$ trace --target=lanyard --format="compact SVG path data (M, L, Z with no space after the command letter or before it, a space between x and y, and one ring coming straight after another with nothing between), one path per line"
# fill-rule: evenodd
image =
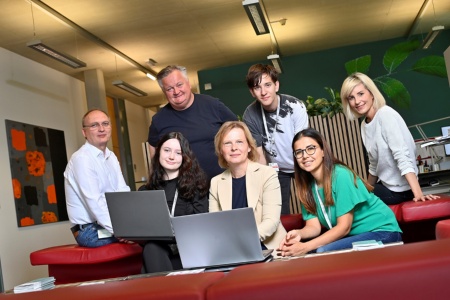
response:
M264 127L265 133L267 137L269 145L270 145L269 154L272 155L272 147L275 142L275 138L274 135L278 121L280 107L281 97L279 99L277 98L278 103L277 106L275 124L271 135L268 129L265 115L263 106L261 104L261 111ZM272 136L273 133L273 138Z
M171 211L171 216L174 217L176 204L178 196L178 191L176 188L174 197L173 202L173 203Z
M332 227L332 223L331 225L329 214L331 217L330 207L328 207L328 215L327 213L324 206L322 199L318 191L317 185L315 182L315 188L316 194L318 198L320 206L326 222L330 230Z

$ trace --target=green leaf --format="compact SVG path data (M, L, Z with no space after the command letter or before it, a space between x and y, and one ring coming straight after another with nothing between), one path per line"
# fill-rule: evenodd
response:
M411 102L411 98L409 93L403 84L399 80L389 77L382 77L374 79L374 80L382 91L398 106L402 108L409 108Z
M409 54L420 47L420 42L416 39L408 41L404 42L395 45L388 49L385 54L383 60L383 65L390 75L409 55Z
M334 98L334 92L332 88L327 87L323 88L326 90L331 97L333 100Z
M306 102L309 104L314 105L315 101L314 97L310 96L307 96L307 98Z
M350 75L356 72L360 72L366 74L368 73L370 65L371 65L371 57L370 55L367 55L363 56L347 62L346 64L345 62L345 67L348 75Z
M335 111L332 111L327 115L331 118L336 114Z
M425 74L436 76L443 78L447 78L447 72L445 64L445 60L444 57L440 56L428 56L420 59L414 64L413 69L414 71Z

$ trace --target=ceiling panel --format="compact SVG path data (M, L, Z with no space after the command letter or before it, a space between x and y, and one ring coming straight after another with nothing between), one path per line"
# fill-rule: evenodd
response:
M187 66L193 86L197 84L196 71L264 59L271 53L271 43L269 35L256 35L239 0L43 0L44 3L146 67L145 63L150 57L159 63L152 68L157 72L168 64L181 64ZM144 107L158 106L165 101L156 82L150 80L141 72L111 52L86 39L27 0L0 0L0 46L82 80L84 70L96 68L103 69L107 94L125 98ZM286 17L287 21L283 27L278 21L271 24L282 55L291 55L392 38L406 36L424 0L382 0L372 1L350 0L263 0L267 13L272 22ZM414 33L427 33L433 25L444 25L450 29L450 0L433 0L428 2L427 8ZM35 38L41 39L50 46L79 58L87 63L88 67L75 70L51 59L25 46L27 42ZM148 93L147 97L138 98L113 86L111 82L119 77Z

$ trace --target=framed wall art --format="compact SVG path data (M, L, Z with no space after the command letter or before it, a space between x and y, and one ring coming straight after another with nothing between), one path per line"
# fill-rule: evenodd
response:
M64 178L63 173L67 164L67 158L65 140L63 131L9 120L5 120L6 126L13 192L18 226L22 227L68 220L64 189Z

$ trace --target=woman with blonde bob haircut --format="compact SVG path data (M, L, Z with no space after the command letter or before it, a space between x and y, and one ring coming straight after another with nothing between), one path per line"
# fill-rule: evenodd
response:
M361 136L369 158L369 171L368 180L370 184L374 186L374 193L387 204L396 204L413 199L415 201L422 201L436 199L440 196L424 195L420 187L417 177L418 170L416 164L416 146L412 136L400 114L386 104L385 99L372 80L367 75L360 73L354 73L344 80L341 90L341 96L344 113L350 121L360 117L364 117L361 126Z
M384 97L376 86L374 82L366 75L362 73L354 73L345 80L342 86L341 93L340 95L342 100L343 107L344 113L349 120L354 120L364 116L353 110L352 110L347 99L352 92L354 88L360 84L363 84L366 88L373 96L373 109L377 110L386 105L386 101Z
M218 157L219 165L227 170L212 178L209 197L209 211L214 212L249 207L253 208L254 213L262 248L276 249L284 237L286 232L280 221L281 207L281 194L279 181L276 171L271 167L257 163L258 155L255 142L247 126L242 121L230 121L222 125L215 137L215 151Z

